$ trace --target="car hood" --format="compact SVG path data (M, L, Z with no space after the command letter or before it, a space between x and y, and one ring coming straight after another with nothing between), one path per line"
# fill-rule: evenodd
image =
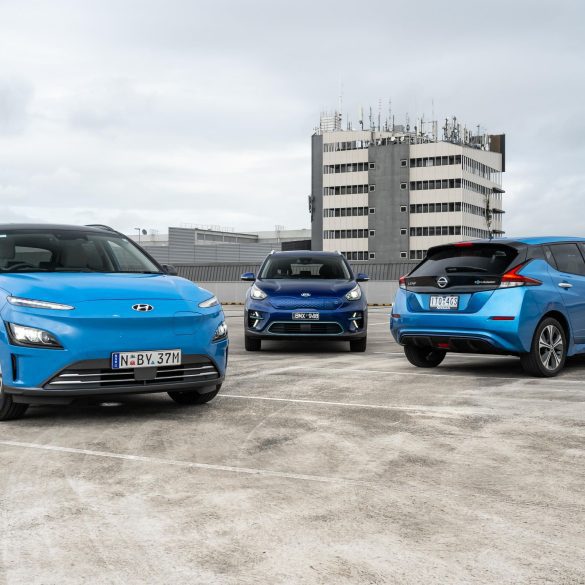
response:
M199 302L210 297L211 293L198 287L193 283L185 279L164 274L82 273L19 273L0 275L0 288L13 296L73 305L80 302L103 300L134 300L138 302L157 299L174 300L190 300Z
M346 294L356 286L355 281L339 280L326 280L292 279L288 280L272 279L268 280L259 280L256 282L257 286L272 296L301 296L304 292L312 296L327 297L339 297Z

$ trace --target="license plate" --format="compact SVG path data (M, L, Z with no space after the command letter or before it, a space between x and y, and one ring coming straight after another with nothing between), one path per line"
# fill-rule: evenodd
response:
M293 320L319 320L320 316L319 313L309 312L295 312L292 316Z
M118 352L112 353L111 360L111 369L123 369L153 367L173 365L181 365L181 350L154 350L152 351L126 352Z
M459 305L459 296L431 296L429 305L431 309L444 310L457 310Z

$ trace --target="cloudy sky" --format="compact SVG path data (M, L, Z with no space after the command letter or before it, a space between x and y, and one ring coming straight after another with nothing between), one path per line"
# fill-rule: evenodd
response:
M568 233L585 236L585 4L580 0L403 1L237 0L207 2L180 0L0 0L0 203L3 221L37 220L76 223L107 223L131 233L135 226L163 231L167 226L191 223L229 226L240 230L271 229L276 223L290 228L309 227L306 199L310 189L310 136L322 110L335 108L343 91L343 110L356 123L358 108L391 100L397 123L406 116L456 116L469 125L507 134L506 210L505 229L511 234Z

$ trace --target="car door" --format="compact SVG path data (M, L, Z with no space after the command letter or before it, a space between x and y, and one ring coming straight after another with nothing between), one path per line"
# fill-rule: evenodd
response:
M574 243L564 243L549 245L557 265L557 271L551 271L553 281L562 291L561 296L570 319L570 326L574 333L575 343L585 343L585 261L578 245Z

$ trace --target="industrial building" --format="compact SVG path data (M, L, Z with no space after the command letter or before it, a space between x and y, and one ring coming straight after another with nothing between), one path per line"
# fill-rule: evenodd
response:
M364 130L363 116L357 131L349 124L342 130L342 115L336 112L332 115L323 115L312 137L312 186L309 201L312 230L312 248L316 250L340 250L349 260L395 263L422 259L430 246L473 238L500 237L504 233L502 225L503 203L502 174L505 170L505 136L469 131L454 118L445 120L439 136L438 123L420 120L411 128L409 124L397 125L390 121L374 123L370 114L370 129Z
M164 234L136 227L137 233L128 235L136 241L161 263L180 264L235 263L260 263L271 250L281 250L310 249L311 241L311 233L309 229L288 230L276 225L275 230L249 233L236 232L230 229L217 226L206 226L191 225L179 227L168 227L168 233Z

